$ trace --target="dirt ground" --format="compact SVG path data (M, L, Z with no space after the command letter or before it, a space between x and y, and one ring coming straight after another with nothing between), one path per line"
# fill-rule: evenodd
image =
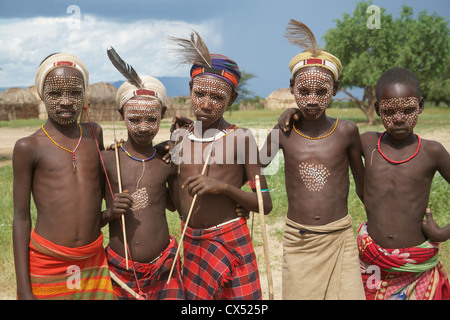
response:
M275 231L284 230L284 221L280 220L275 223L270 225L266 223L266 233L268 237L271 273L273 284L274 299L277 300L281 299L282 244ZM0 166L5 165L10 165L15 142L19 139L35 132L37 128L20 128L16 129L8 128L0 128ZM255 245L255 251L257 256L259 268L261 283L263 294L263 299L267 300L269 297L268 282L264 254L260 232L260 229L257 216L254 217L254 236L258 237L259 241L254 241ZM447 150L450 150L450 132L444 132L436 130L435 132L427 132L425 138L441 142ZM104 140L105 146L113 143L114 133L112 127L103 126L104 134ZM158 141L169 139L169 133L168 129L161 129L157 137ZM120 127L116 129L116 135L118 139L122 137L126 140L126 129ZM0 293L0 299L14 299L14 297L6 297Z

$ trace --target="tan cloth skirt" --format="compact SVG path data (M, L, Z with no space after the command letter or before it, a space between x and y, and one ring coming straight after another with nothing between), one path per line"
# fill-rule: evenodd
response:
M341 219L325 225L302 225L291 220L286 217L286 225L284 233L283 246L282 288L282 298L286 300L354 300L365 299L365 295L360 271L357 244L351 227L352 217L348 215Z

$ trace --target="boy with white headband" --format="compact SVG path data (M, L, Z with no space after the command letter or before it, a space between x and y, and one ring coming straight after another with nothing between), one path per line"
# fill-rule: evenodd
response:
M36 78L36 88L47 109L48 119L39 130L30 136L18 140L15 146L13 156L14 184L14 210L13 237L18 299L114 299L107 261L103 246L103 237L100 226L101 220L102 188L100 170L100 160L97 148L103 149L102 128L97 124L81 124L77 123L77 119L84 106L89 77L87 69L78 58L70 54L58 53L47 57L38 68ZM118 214L131 205L132 198L125 193L115 195L115 200L104 214ZM37 210L37 218L33 230L30 210L30 197L32 193Z
M166 182L176 177L176 167L172 164L166 164L153 145L153 140L159 130L160 122L166 112L166 90L163 84L156 78L135 73L133 77L127 77L128 81L124 82L117 91L116 102L118 109L124 120L128 133L128 140L116 147L122 174L119 182L116 164L116 154L111 150L106 150L102 153L112 192L118 192L120 182L124 190L129 190L134 201L132 207L124 213L128 252L124 251L123 233L121 224L120 215L104 217L103 224L109 223L110 242L106 249L110 270L115 276L143 299L152 300L184 300L184 288L182 284L180 258L177 259L177 271L168 279L177 248L177 241L169 232L166 216L166 202L171 203L166 187ZM136 296L113 281L114 290L120 299L132 299ZM113 48L109 49L108 54L115 67L127 76L127 68L121 69L119 61L122 61ZM109 187L105 184L105 197L107 206L113 201ZM127 254L130 258L127 266Z
M261 158L268 156L270 160L274 158L279 149L283 150L285 161L285 174L288 209L283 243L284 253L282 276L282 299L364 299L364 292L359 271L358 251L352 228L352 219L348 213L347 200L349 185L349 165L355 179L357 193L362 200L363 190L363 164L361 158L361 144L357 126L349 121L334 119L325 115L326 108L337 91L339 83L338 79L342 68L339 58L316 47L314 35L304 24L291 19L287 35L288 39L302 39L293 42L301 46L305 50L292 59L289 66L291 72L290 89L298 105L298 110L294 109L287 110L280 118L279 122L270 133L261 152Z

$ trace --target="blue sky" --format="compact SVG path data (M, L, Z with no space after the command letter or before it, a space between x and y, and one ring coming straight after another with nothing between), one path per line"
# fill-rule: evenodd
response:
M320 45L324 45L322 37L328 28L333 28L344 13L352 13L357 1L351 0L334 1L330 0L305 1L301 0L229 0L225 1L209 0L164 0L132 1L102 0L95 1L81 0L51 0L30 1L18 0L8 1L0 0L0 49L0 87L26 86L33 85L37 65L50 53L63 51L75 54L86 64L90 74L90 83L122 80L121 76L110 63L106 55L106 50L111 44L125 60L134 66L139 73L157 76L188 76L188 68L178 65L178 60L166 39L166 35L187 36L193 28L202 35L211 52L224 54L236 60L241 69L257 76L249 82L248 87L253 93L265 98L274 90L288 86L290 76L288 67L290 59L299 52L299 48L289 44L283 35L287 24L292 17L308 25L315 34ZM395 17L399 15L402 5L412 6L415 14L425 10L429 13L436 12L440 15L448 18L450 11L450 1L446 0L372 0L373 4L384 8Z

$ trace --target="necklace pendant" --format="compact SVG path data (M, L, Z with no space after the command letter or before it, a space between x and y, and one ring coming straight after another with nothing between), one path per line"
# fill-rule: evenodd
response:
M77 167L76 168L76 163L77 162L73 161L73 172L75 172Z

